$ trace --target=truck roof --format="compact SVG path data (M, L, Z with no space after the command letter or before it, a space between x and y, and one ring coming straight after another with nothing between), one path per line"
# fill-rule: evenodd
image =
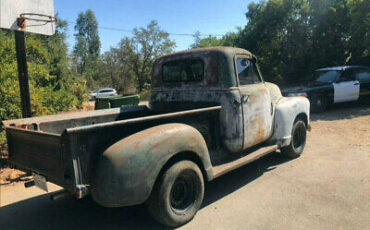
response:
M198 53L213 52L217 52L222 53L228 56L233 56L236 54L242 54L247 55L252 57L252 53L247 50L239 48L231 47L226 47L221 46L217 47L199 48L194 49L177 52L167 55L160 57L163 58L169 58L175 56Z

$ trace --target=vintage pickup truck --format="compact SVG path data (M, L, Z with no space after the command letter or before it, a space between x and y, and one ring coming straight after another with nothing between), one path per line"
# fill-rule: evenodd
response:
M146 203L149 211L154 218L163 224L173 227L183 225L192 219L200 207L203 199L205 183L268 154L276 151L293 158L300 156L306 144L306 133L309 128L309 101L304 97L282 97L280 90L276 85L264 81L259 70L256 58L249 52L243 49L224 47L189 50L161 57L154 63L152 75L152 90L149 106L142 106L12 120L4 121L6 131L11 163L16 167L36 174L35 179L39 184L46 180L62 186L67 191L81 198L88 194L99 204L106 207L119 207Z

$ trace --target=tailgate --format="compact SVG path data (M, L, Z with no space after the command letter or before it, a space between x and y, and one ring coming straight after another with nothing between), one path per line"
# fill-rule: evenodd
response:
M10 162L18 168L39 173L44 176L49 180L56 183L59 182L63 182L63 167L62 156L63 150L61 140L62 140L61 136L53 134L39 132L17 128L11 128L7 127L6 130L9 149L9 154Z

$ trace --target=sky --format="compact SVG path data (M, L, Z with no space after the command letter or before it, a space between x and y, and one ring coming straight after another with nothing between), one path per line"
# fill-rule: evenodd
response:
M124 36L132 36L131 32L115 31L102 28L106 27L130 30L134 28L146 27L152 20L156 20L161 28L169 33L181 33L192 34L198 30L203 34L221 35L230 32L236 31L236 27L244 27L246 23L245 15L248 5L252 0L184 0L106 0L102 1L92 0L55 0L55 10L58 14L58 18L68 21L69 25L67 42L71 51L75 42L74 35L74 24L80 12L90 9L94 12L97 18L99 26L99 31L102 47L101 52L109 51L110 47L115 47ZM194 41L193 36L185 36L171 35L170 38L176 42L176 51L187 49Z

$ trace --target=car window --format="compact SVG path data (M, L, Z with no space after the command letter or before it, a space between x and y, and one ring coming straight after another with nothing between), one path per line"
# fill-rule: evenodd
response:
M361 69L357 71L356 71L355 75L357 80L359 80L361 82L370 82L370 71L365 69Z
M180 60L168 62L164 64L163 64L162 68L163 76L163 82L190 82L199 81L203 80L204 74L204 65L202 60L198 59L188 59L186 60Z
M343 73L340 78L340 81L355 81L355 76L353 70L347 70L344 72Z
M261 80L259 76L256 68L253 62L249 60L246 58L237 58L236 63L237 72L239 80L240 85L245 85L259 83L261 82Z
M337 77L340 72L341 71L333 70L317 70L314 72L313 79L314 81L319 82L330 83L335 81Z
M114 91L112 90L103 90L99 91L99 93L110 93Z

